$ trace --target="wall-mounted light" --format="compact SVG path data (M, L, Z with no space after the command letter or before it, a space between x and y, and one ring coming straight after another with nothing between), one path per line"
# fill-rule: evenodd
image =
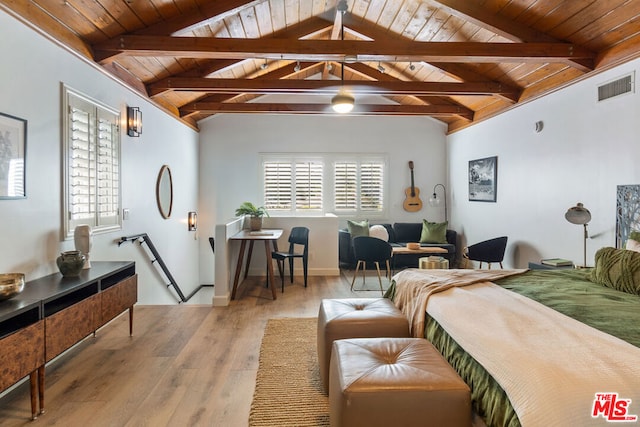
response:
M193 211L189 212L188 213L188 230L191 231L196 231L197 229L197 213Z
M142 133L142 115L139 107L127 107L127 132L128 136L133 137L139 137Z

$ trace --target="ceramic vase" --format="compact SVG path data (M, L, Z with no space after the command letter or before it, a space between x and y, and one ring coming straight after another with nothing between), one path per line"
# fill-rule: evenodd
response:
M85 256L85 262L83 268L87 269L91 267L90 260L90 252L92 244L92 228L88 225L80 225L75 228L74 235L75 249L81 253Z
M84 266L85 260L85 256L79 251L65 251L67 252L62 252L60 256L56 259L56 263L60 271L64 277L77 277L80 273Z

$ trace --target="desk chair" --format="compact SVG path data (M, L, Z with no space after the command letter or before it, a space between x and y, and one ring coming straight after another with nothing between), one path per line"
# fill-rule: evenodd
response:
M282 292L284 292L284 262L287 258L289 262L290 278L292 284L293 282L293 263L295 258L301 258L303 264L304 284L305 288L307 287L308 265L308 239L309 229L306 227L293 227L288 238L289 246L288 252L276 251L272 252L272 258L276 260L277 262L282 284ZM299 245L303 246L302 252L295 252L295 245Z
M354 255L357 262L356 267L351 286L353 292L355 280L359 269L363 265L362 274L362 281L364 286L365 280L366 263L375 263L381 292L384 296L384 290L382 284L380 270L380 263L384 261L386 268L386 276L389 280L391 276L390 260L392 256L392 248L389 243L379 238L367 236L358 236L353 239L353 245Z
M502 262L503 260L508 238L507 236L500 237L480 242L470 246L464 249L463 254L464 257L470 260L480 262L480 268L482 268L482 263L485 262L488 264L488 269L491 269L491 263L499 263L501 269L503 267Z

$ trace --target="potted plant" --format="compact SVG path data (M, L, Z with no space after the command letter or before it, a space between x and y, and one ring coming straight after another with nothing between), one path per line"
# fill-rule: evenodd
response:
M244 202L236 209L235 214L237 216L250 216L250 231L257 231L261 229L262 225L262 217L266 215L268 217L268 213L264 207L256 207L253 203L249 202Z

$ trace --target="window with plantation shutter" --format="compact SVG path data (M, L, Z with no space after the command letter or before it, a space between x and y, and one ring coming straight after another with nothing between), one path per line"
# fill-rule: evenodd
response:
M65 115L63 137L64 141L64 176L65 180L64 231L66 237L72 236L76 226L83 224L90 225L94 232L108 231L121 228L120 211L120 148L119 113L65 87L64 92L64 107Z
M267 210L291 210L293 205L292 200L292 166L291 162L283 161L268 161L263 163L264 175L264 205Z
M267 210L274 212L299 214L310 213L333 213L337 215L352 217L364 216L368 218L383 217L386 213L385 197L386 191L386 154L373 154L309 153L302 157L298 154L285 154L269 153L262 154L264 205Z
M296 210L321 211L323 206L323 166L321 162L296 162L295 188Z
M384 209L384 197L385 183L384 174L385 164L384 160L375 160L361 161L355 160L338 161L334 162L334 205L336 213L351 214L369 214L382 213Z

